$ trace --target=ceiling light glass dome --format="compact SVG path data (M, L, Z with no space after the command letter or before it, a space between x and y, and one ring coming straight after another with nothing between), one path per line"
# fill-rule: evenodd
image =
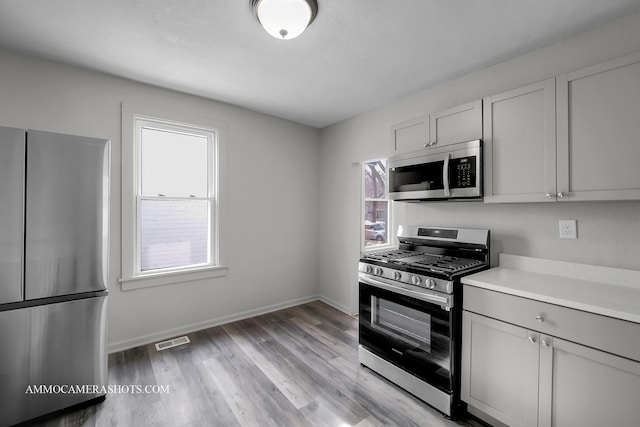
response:
M251 5L258 20L266 31L275 38L287 40L297 37L303 32L314 19L317 13L318 8L316 0L251 0Z

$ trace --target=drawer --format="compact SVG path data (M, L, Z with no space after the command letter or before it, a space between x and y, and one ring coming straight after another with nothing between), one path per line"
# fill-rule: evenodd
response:
M463 297L463 309L472 312L539 332L598 349L640 362L640 324L565 307L480 288L464 284Z

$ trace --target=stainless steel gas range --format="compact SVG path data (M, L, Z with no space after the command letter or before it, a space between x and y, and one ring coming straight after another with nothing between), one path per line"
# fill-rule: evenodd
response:
M464 413L464 405L460 399L460 355L462 294L461 277L489 268L490 238L488 230L418 226L399 226L398 232L399 249L363 252L359 264L359 362L400 386L452 418Z

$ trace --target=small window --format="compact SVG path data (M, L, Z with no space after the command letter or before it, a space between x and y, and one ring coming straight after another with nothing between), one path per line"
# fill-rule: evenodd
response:
M364 163L363 173L364 191L364 239L363 246L366 248L389 244L389 237L388 233L390 224L389 217L389 201L387 198L387 185L386 160L376 160Z

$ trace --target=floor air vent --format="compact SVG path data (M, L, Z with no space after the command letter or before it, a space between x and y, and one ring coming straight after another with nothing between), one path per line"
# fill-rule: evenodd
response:
M185 344L190 343L188 336L181 336L183 337L178 337L173 339L161 342L155 344L156 350L159 351Z

